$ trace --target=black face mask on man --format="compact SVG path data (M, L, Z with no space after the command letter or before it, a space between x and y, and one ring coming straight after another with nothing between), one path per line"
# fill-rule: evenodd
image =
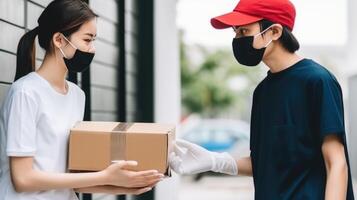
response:
M233 52L235 57L238 62L239 63L246 66L252 66L250 67L256 66L262 61L264 53L266 48L272 41L271 39L263 48L257 49L253 47L254 38L262 34L271 28L273 26L271 26L269 27L263 31L253 36L249 36L238 38L234 38L232 42Z
M82 72L88 69L92 61L95 54L94 53L86 52L80 50L75 46L62 34L63 36L74 49L76 49L76 50L73 57L69 59L68 59L61 48L59 48L61 53L62 53L64 61L66 65L68 70L72 72Z

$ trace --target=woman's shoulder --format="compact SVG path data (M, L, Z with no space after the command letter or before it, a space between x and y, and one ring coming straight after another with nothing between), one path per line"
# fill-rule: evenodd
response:
M9 90L10 90L11 93L31 93L36 90L36 89L39 85L39 83L35 76L35 75L33 72L28 74L13 82Z
M31 73L30 73L13 82L10 87L6 93L6 97L2 103L2 105L5 105L4 107L8 107L6 105L9 105L9 103L17 101L26 101L30 102L34 105L36 104L38 95L36 95L36 88L38 84Z

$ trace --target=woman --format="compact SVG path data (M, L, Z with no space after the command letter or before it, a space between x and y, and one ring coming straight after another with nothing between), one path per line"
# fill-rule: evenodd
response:
M198 173L211 170L217 172L235 175L242 175L253 176L255 189L255 199L270 200L288 200L292 199L305 200L332 199L330 200L354 199L346 145L346 140L343 115L343 101L341 89L335 77L325 68L312 60L300 57L296 52L299 48L299 44L292 32L295 20L295 8L289 0L241 0L233 12L212 19L211 23L216 29L233 28L235 35L232 44L234 56L240 64L248 66L256 66L262 61L270 68L266 78L258 85L254 92L251 121L250 156L236 160L226 153L216 153L210 152L194 144L184 141L177 142L176 149L171 158L171 167L177 172L183 174Z
M67 149L69 130L78 121L83 120L85 96L82 90L76 85L66 80L67 71L80 72L87 69L93 58L95 50L93 45L96 35L96 15L88 6L80 0L55 0L48 5L38 19L38 26L24 35L21 39L18 46L16 80L9 90L0 113L0 200L25 200L36 199L69 200L77 199L73 189L79 192L91 193L130 194L140 194L148 191L164 177L155 170L137 172L125 170L126 167L138 165L135 161L121 161L115 162L103 171L88 173L66 173ZM39 44L46 52L45 57L39 69L35 72L34 40L38 35Z

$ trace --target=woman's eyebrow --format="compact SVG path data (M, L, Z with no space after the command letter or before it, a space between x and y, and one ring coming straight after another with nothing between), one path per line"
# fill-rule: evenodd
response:
M87 35L91 37L96 37L98 35L90 33L86 33L83 35Z

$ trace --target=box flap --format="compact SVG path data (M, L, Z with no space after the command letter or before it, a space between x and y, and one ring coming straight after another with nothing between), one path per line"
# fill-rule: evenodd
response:
M158 134L170 134L175 128L175 126L174 125L166 124L146 123L120 123L114 130L113 128L113 132L117 132L134 133L139 133Z
M114 128L118 126L119 123L117 122L101 122L95 121L97 122L91 121L81 121L83 122L79 122L70 130L73 131L79 131L84 132L82 131L99 132L111 132Z

